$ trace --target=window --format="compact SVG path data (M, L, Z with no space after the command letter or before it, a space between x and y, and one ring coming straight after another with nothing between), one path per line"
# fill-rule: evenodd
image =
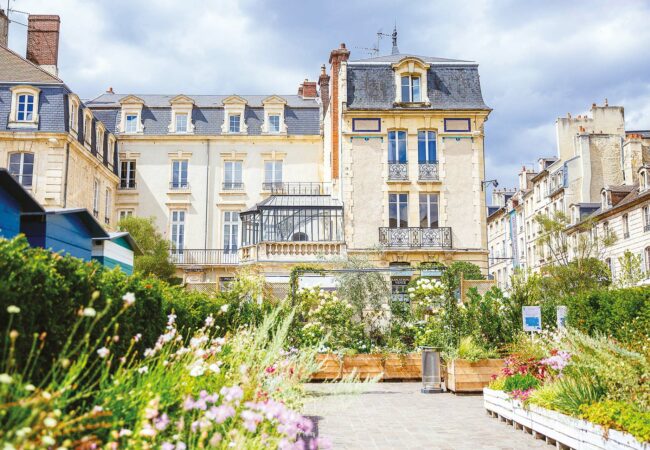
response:
M420 208L420 227L425 228L436 228L439 226L438 217L438 212L439 198L438 194L432 193L427 194L420 194L419 198Z
M32 187L33 179L34 153L13 153L9 155L9 173L24 187L28 189Z
M407 75L401 77L401 98L402 102L421 102L420 87L420 77L418 76Z
M645 248L645 269L646 273L650 274L650 246Z
M609 270L612 277L613 279L614 277L614 270L611 258L607 258L606 257L605 262Z
M388 131L388 163L407 163L407 150L406 131Z
M436 133L433 131L420 130L418 133L418 161L420 164L427 163L437 163L436 144Z
M101 129L98 127L96 127L96 143L95 145L97 154L100 158L103 157L104 145L103 133Z
M228 190L237 189L243 189L242 176L242 161L225 161L224 185L224 189Z
M644 229L645 233L646 232L650 231L650 206L644 206L642 210Z
M623 226L623 230L624 238L628 238L629 236L629 223L628 214L624 214L622 217Z
M111 191L108 187L105 192L105 209L104 213L105 223L108 224L110 223L111 209Z
M70 104L70 129L73 130L77 130L78 124L78 105L75 101L71 101Z
M188 161L186 160L172 160L172 176L171 189L186 189L189 187L187 179Z
M91 143L92 135L92 116L86 114L84 120L84 138L86 142L90 144Z
M32 122L34 119L34 107L35 99L34 95L30 94L18 94L17 113L17 121L22 122Z
M93 185L93 215L96 217L100 216L99 215L99 181L95 178Z
M394 228L399 228L408 227L408 194L404 193L398 194L389 194L389 227Z
M183 113L177 113L176 115L175 113L176 127L176 133L187 133L187 131L188 115Z
M186 212L183 210L172 210L171 213L171 243L174 250L181 252L184 248L185 224L185 216Z
M125 117L125 125L124 129L125 133L136 133L137 131L138 114L127 114Z
M268 116L269 122L269 132L272 133L279 133L280 131L280 115L270 115Z
M135 176L136 170L136 161L130 160L121 161L120 172L120 189L134 189L136 186Z
M236 253L238 248L239 222L239 212L227 211L224 214L223 236L224 242L224 253L230 254L232 253Z
M603 225L603 234L605 239L609 238L609 226L608 222L604 222Z
M133 215L133 210L129 209L127 210L120 210L119 213L119 219L120 221L129 217L132 217Z
M611 208L612 205L611 200L611 193L608 191L603 191L601 195L602 203L602 209L606 209Z
M241 116L238 114L234 114L229 116L229 132L232 133L239 133L240 131L240 120Z
M268 185L277 185L282 183L283 175L283 161L265 161L265 169L264 182Z

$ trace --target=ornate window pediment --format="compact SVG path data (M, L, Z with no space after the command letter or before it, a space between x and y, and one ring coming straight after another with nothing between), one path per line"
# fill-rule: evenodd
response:
M224 121L221 128L223 134L247 134L247 125L245 119L245 113L247 102L245 99L236 95L232 95L223 100L224 110Z
M194 133L194 124L192 120L192 113L195 102L191 97L180 94L170 100L171 110L172 108L171 120L168 129L170 133L179 134L190 134Z
M417 57L406 57L391 66L394 72L396 91L395 103L402 106L430 106L430 101L427 94L428 88L427 76L430 65Z
M143 134L144 128L142 121L142 111L144 104L144 100L134 95L129 95L120 100L121 107L120 122L118 126L119 132L127 134Z

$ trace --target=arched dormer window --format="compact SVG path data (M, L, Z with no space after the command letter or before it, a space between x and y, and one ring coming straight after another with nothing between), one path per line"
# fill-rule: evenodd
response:
M405 57L400 61L392 65L394 71L395 77L396 94L395 103L407 106L428 106L430 102L427 94L428 88L427 76L430 65L418 58L412 57Z
M39 103L40 89L34 86L20 85L11 88L12 96L12 100L8 126L10 128L37 128L39 120L38 107Z
M650 171L649 166L648 168L646 164L639 169L639 179L640 191L644 191L648 189L650 189Z
M79 111L80 101L78 97L74 94L70 93L68 97L69 101L69 130L73 131L74 133L78 133L79 115Z

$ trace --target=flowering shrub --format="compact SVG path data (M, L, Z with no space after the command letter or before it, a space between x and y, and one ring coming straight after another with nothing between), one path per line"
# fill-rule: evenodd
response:
M443 305L443 288L440 281L422 277L417 279L411 283L407 289L408 294L414 307L416 318L420 319L425 318L429 315L434 315L439 313Z

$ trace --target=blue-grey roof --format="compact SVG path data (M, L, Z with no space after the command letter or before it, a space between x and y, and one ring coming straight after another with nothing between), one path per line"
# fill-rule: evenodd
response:
M320 135L320 106L315 99L304 99L299 96L279 96L287 101L285 109L285 121L289 135ZM195 127L194 135L220 135L224 117L223 99L229 96L209 96L189 96L196 102L192 112L192 121ZM146 103L142 111L142 118L144 129L144 135L169 135L168 127L171 122L171 107L169 100L175 97L170 95L135 95ZM96 117L103 122L112 133L116 134L120 108L119 99L126 96L118 94L104 94L86 104L94 111ZM261 102L269 96L240 96L248 101L244 116L248 129L248 135L261 135L261 129L264 119L264 110Z
M415 55L409 54L396 53L388 55L380 56L363 59L358 60L350 61L350 63L395 63L406 57L414 57L422 60L427 63L467 63L472 61L469 61L428 56Z
M67 90L63 85L47 85L31 84L41 89L38 108L39 120L37 131L50 132L61 132L66 130L65 112L67 108L65 101ZM8 122L11 106L11 102L12 94L10 90L12 86L8 85L0 85L0 130L8 130ZM34 128L25 127L22 131L34 132ZM21 128L12 128L11 131L21 131Z
M491 109L484 103L482 95L477 64L455 64L451 63L431 65L428 72L427 81L430 106L423 106L422 109L439 110L487 110ZM396 93L395 79L393 70L389 62L383 64L369 63L357 63L349 64L347 70L347 104L349 110L384 110L397 108L394 104ZM401 60L405 55L390 55L399 56Z

